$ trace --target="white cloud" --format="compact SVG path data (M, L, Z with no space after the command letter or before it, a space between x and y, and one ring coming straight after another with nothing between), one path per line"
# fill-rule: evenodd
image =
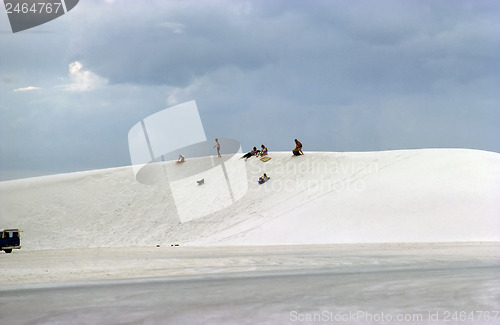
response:
M164 23L160 23L159 26L165 28L170 29L173 33L178 34L180 34L184 32L185 25L180 23L174 22L162 22Z
M38 90L42 88L39 87L29 86L27 87L14 89L13 91L16 92L22 92L27 91Z
M108 84L108 79L101 77L93 72L92 71L83 69L83 66L80 62L76 61L69 64L69 75L72 81L72 83L64 88L69 91L86 91L98 88L104 86Z

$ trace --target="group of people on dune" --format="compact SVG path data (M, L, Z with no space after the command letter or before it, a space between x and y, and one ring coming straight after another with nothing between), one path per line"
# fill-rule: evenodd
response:
M261 149L259 150L255 147L249 152L242 156L241 158L245 158L245 160L253 156L260 157L266 156L268 154L268 150L263 143L261 146Z
M268 155L268 149L263 143L260 150L254 146L252 150L241 157L247 160L251 157L255 156L256 157L263 157ZM304 154L302 150L302 143L298 140L294 138L295 145L295 149L292 150L292 153L297 156ZM217 137L215 140L216 144L212 147L217 149L218 157L222 157L221 154L221 146ZM270 179L265 172L264 175L259 177L258 181L259 185L264 183ZM182 163L185 161L185 157L180 154L178 158L177 163Z
M266 148L264 144L261 145L261 150L259 150L255 147L249 152L242 156L241 158L245 158L245 160L253 156L259 157L267 156L268 152L267 146ZM302 155L304 154L302 150L302 144L299 140L295 139L294 140L296 148L291 151L295 155Z
M266 148L264 144L261 145L261 150L259 150L255 147L249 152L242 156L241 158L245 158L245 160L246 160L253 156L260 157L258 156L262 157L268 155L268 151L267 146ZM292 153L297 156L299 155L303 155L304 154L302 150L302 144L298 139L294 139L295 145L295 149L293 149ZM267 182L270 178L265 172L264 175L259 177L258 182L260 184Z

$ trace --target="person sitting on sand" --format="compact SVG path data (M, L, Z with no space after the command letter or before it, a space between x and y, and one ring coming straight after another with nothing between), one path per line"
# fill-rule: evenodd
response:
M267 147L265 147L262 143L261 148L262 148L261 151L260 155L261 157L266 155L268 154L268 150Z
M295 140L294 139L296 146L294 150L293 151L294 154L297 155L303 155L304 153L302 151L302 146L301 142L296 139Z
M179 159L178 157L177 163L183 163L185 160L184 155L183 157L180 153L179 155Z
M256 147L252 147L254 148L249 152L240 158L245 158L245 160L246 160L251 157L254 156L258 155L260 152Z

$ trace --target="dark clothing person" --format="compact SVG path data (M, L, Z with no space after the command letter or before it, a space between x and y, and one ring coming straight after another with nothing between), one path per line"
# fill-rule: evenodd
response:
M261 151L256 149L258 148L254 147L253 147L252 151L249 152L240 158L245 158L245 160L246 160L251 157L254 156L258 155L260 152Z

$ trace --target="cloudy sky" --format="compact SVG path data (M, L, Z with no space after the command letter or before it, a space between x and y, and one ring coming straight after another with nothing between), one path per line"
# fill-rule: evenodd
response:
M423 148L471 148L500 152L500 2L495 0L321 1L250 1L84 0L64 16L29 30L12 34L5 10L0 8L0 180L129 165L128 133L131 127L145 117L175 104L196 100L207 138L226 137L240 141L245 151L255 145L266 144L270 150L292 150L294 137L301 139L305 150L341 152Z

